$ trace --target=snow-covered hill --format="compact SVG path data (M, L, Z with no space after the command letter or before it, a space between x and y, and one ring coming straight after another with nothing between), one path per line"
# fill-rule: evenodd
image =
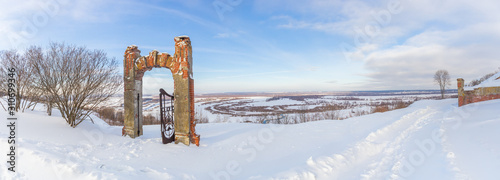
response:
M477 88L490 87L500 87L500 72L497 72L497 73L493 75L489 78L485 80L479 84L471 87L467 86L463 89L468 90L473 90Z
M171 144L165 145L161 144L159 126L144 126L144 136L134 139L121 136L121 127L111 127L94 116L95 124L86 121L76 128L69 127L61 117L56 114L52 117L46 116L42 110L20 114L17 126L17 152L16 173L7 172L8 135L10 130L5 125L0 130L0 152L2 156L0 166L0 178L5 179L194 179L497 179L500 175L500 145L499 141L500 133L500 100L471 104L458 108L456 99L435 101L419 101L405 109L342 120L330 120L291 125L229 123L223 124L199 124L196 129L201 136L201 147ZM6 112L0 112L0 120L6 120Z

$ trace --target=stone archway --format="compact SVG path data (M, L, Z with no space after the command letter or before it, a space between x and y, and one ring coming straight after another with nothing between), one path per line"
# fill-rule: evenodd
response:
M122 135L126 135L132 138L138 137L143 134L142 123L143 119L142 112L142 78L145 72L154 68L168 68L172 72L172 76L174 80L174 95L175 143L182 143L188 145L191 143L198 145L200 136L196 134L195 130L194 107L194 84L192 68L192 50L190 38L186 36L174 37L175 45L175 53L173 57L167 53L161 53L155 50L151 51L148 56L141 56L138 47L134 45L128 47L125 52L124 59L124 126L122 131Z

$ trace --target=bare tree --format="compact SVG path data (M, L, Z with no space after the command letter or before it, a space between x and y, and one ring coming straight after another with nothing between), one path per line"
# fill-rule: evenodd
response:
M324 111L322 113L323 119L332 120L336 120L340 119L338 110L340 109L336 103L330 102L331 103L326 103L323 105L324 109Z
M79 47L72 45L68 45L61 43L51 43L47 52L43 58L30 63L33 65L33 72L38 78L35 82L37 88L45 91L50 102L59 109L63 117L71 127L75 127L88 117L90 113L98 108L98 105L107 100L117 92L122 82L121 76L117 73L116 60L108 58L105 52L98 50L89 50L84 47Z
M303 123L308 122L310 121L308 117L307 110L308 112L308 108L307 105L303 105L301 106L300 106L296 114L296 117L297 115L299 119L299 123Z
M0 86L1 89L7 89L7 82L6 84L8 68L14 68L16 72L16 84L16 102L17 102L15 107L16 111L24 112L25 110L36 106L38 99L40 96L40 91L38 91L32 87L33 81L34 76L32 72L32 66L28 63L30 63L29 59L38 51L37 47L31 47L26 50L24 54L19 54L16 50L4 51L0 53L1 64L0 71L0 77L1 81Z
M200 108L196 108L195 113L195 117L196 121L198 124L203 123L209 123L209 120L207 116L203 114L203 110Z
M33 91L32 95L37 98L32 98L33 101L44 103L46 107L46 111L49 116L51 116L52 112L52 107L53 103L50 97L52 96L48 93L48 90L42 87L37 86L36 82L38 82L40 78L40 77L33 73L30 74L32 74L32 75L29 80L30 84L29 83L29 88ZM35 67L33 63L40 61L44 59L44 54L41 47L37 46L31 46L31 47L27 49L25 54L26 60L28 63L28 67L30 70L30 73Z
M435 73L434 77L434 81L440 86L441 94L441 98L444 99L444 95L445 93L446 87L450 85L451 83L449 74L447 70L439 70Z

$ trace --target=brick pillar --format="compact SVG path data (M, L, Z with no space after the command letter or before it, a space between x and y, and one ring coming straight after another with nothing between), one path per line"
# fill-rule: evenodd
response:
M186 36L175 37L175 53L174 55L171 69L174 80L174 93L175 99L174 103L175 135L175 143L182 143L188 145L191 143L198 145L199 137L194 131L194 91L192 65L192 50L190 38Z
M460 78L457 79L458 93L458 105L459 107L465 105L464 103L465 99L464 84L464 79Z
M199 145L200 135L197 135L195 129L196 124L195 115L194 93L194 80L191 78L189 78L189 84L190 92L189 90L190 108L190 139L191 143L196 144L198 147Z
M124 57L124 126L122 130L122 135L126 135L134 138L142 134L142 126L139 125L136 118L137 116L137 103L136 80L135 82L136 71L134 63L136 58L140 57L140 50L138 50L137 46L129 46L125 52Z

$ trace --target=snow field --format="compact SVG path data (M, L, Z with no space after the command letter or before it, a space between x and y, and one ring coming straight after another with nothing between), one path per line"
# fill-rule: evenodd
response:
M135 139L121 137L121 127L109 126L94 116L95 124L86 121L76 128L70 128L55 110L53 117L46 116L42 109L19 114L17 173L7 172L7 163L0 163L0 178L5 179L495 179L500 176L500 146L498 142L500 123L500 115L496 113L500 105L500 100L489 101L468 105L458 108L456 99L434 101L432 100L419 101L407 108L384 113L379 113L337 121L326 120L301 124L287 125L233 123L219 123L197 124L197 132L202 136L200 147L177 144L161 144L160 129L158 125L144 126L144 135ZM0 153L6 153L8 128L4 127L0 129ZM6 112L0 112L0 119L6 119Z

